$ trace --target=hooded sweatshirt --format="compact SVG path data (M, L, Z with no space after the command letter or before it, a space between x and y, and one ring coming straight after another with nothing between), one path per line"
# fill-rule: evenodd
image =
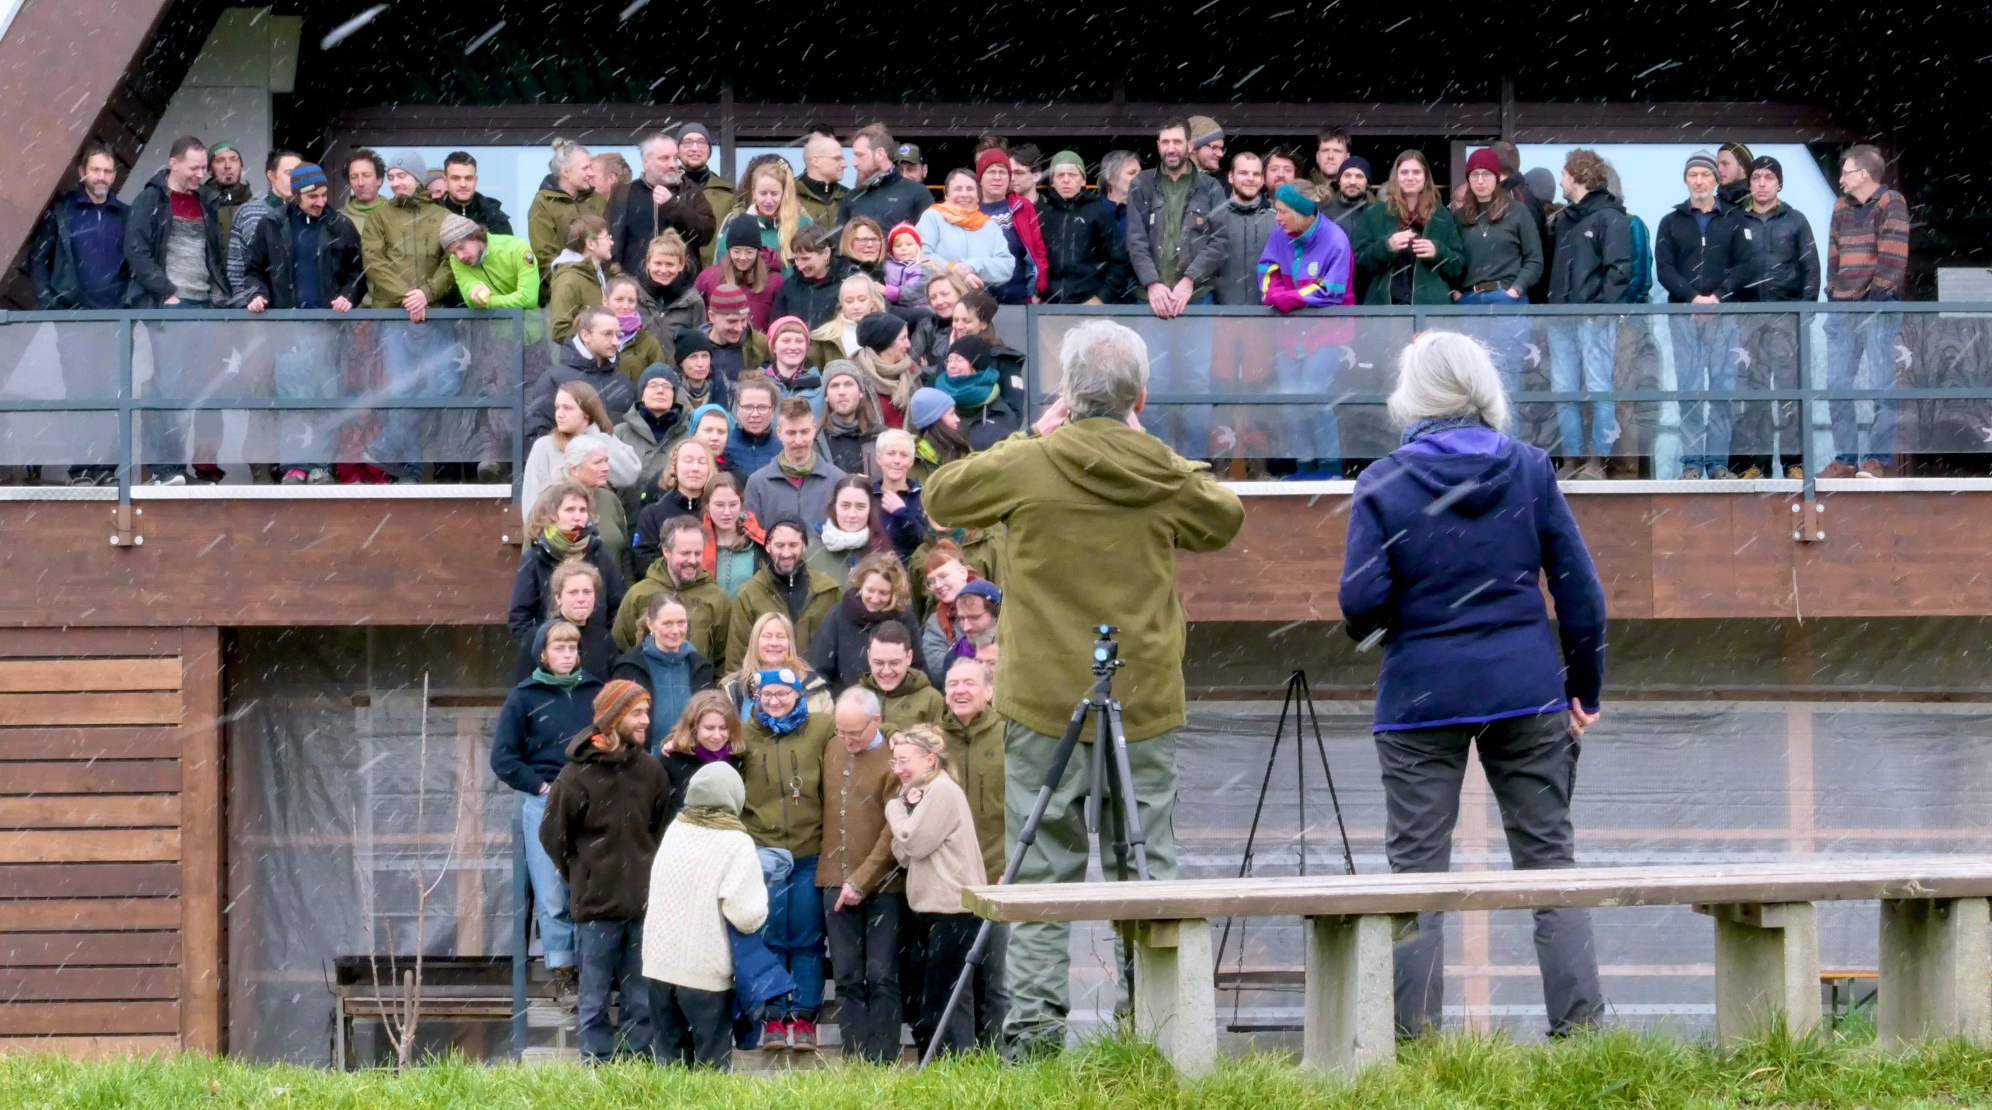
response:
M647 906L651 865L669 815L670 784L661 763L640 748L599 749L592 742L592 729L574 738L566 747L567 764L554 782L539 831L542 846L568 884L570 912L576 922L642 919Z
M1176 576L1176 550L1215 551L1229 543L1244 524L1241 500L1211 477L1206 466L1183 459L1156 438L1112 419L1094 418L1070 423L1045 438L1023 432L933 473L923 492L924 508L945 527L1008 528L1002 587L1033 603L1008 607L999 626L996 711L1042 735L1060 735L1074 706L1090 689L1093 625L1118 624L1123 667L1114 680L1129 741L1149 740L1184 723L1183 660L1185 625Z
M1352 505L1339 598L1348 634L1359 641L1381 632L1383 652L1374 723L1376 731L1427 728L1562 711L1574 697L1592 712L1597 708L1603 673L1605 618L1603 588L1544 451L1478 425L1454 427L1414 439L1362 473ZM1558 620L1554 630L1537 584L1544 574Z

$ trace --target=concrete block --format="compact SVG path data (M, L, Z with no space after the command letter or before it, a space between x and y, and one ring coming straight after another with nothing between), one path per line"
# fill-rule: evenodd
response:
M1918 1040L1959 1037L1983 1044L1992 1036L1992 921L1988 920L1988 900L1983 898L1882 900L1876 1009L1877 1039L1882 1045L1899 1045Z
M1387 915L1309 917L1304 925L1306 955L1302 1066L1308 1070L1354 1072L1372 1065L1395 1061L1393 978L1393 918Z
M1138 923L1134 929L1134 1012L1136 1033L1152 1041L1182 1074L1189 1076L1203 1075L1215 1064L1217 1043L1212 947L1209 923L1205 920Z
M1699 906L1695 910L1713 917L1715 924L1716 1035L1719 1044L1729 1045L1761 1034L1781 1018L1792 1037L1803 1036L1818 1025L1822 1017L1819 977L1816 913L1811 902Z

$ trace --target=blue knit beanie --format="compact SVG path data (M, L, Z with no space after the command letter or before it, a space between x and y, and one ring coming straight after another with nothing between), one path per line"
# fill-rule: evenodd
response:
M943 418L946 413L956 407L953 398L941 390L931 387L923 387L915 392L910 402L908 415L910 424L916 431L923 431Z
M717 413L723 416L726 420L729 433L733 430L733 422L731 414L722 406L709 403L700 406L691 413L690 419L686 427L690 431L696 431L704 416L709 413Z

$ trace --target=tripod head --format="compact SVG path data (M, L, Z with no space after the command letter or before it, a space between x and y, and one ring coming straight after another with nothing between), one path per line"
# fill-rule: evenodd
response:
M1097 677L1105 677L1125 664L1118 656L1118 643L1112 638L1121 630L1116 626L1101 624L1094 629L1098 636L1093 649L1092 673Z

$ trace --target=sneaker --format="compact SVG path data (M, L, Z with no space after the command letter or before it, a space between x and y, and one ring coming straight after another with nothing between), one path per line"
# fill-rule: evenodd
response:
M297 485L304 484L307 479L306 471L301 468L291 468L284 471L279 483L285 485Z
M779 1019L770 1019L764 1023L761 1038L761 1048L766 1049L782 1047L788 1047L788 1026Z
M1860 473L1853 466L1836 459L1817 473L1817 478L1832 479L1851 478Z
M216 485L220 484L224 481L225 475L221 467L213 464L196 464L193 469L195 479L205 484Z
M1727 467L1719 465L1710 473L1710 479L1719 481L1736 480L1738 476Z
M73 476L68 479L66 484L70 487L93 487L97 484L97 480L86 474Z
M578 969L570 965L551 969L550 974L553 999L563 1009L575 1009L578 1004Z
M1602 481L1607 480L1607 472L1603 461L1595 456L1585 458L1572 476L1575 480L1586 481Z
M185 486L188 482L188 477L184 472L178 471L154 474L148 484L156 486Z
M477 464L476 472L477 481L482 484L499 484L504 482L506 473L509 469L509 464L492 461L488 461Z
M333 474L325 467L311 467L306 473L306 480L308 484L317 485L331 484L333 480Z
M1856 477L1873 479L1885 477L1883 465L1879 460L1870 458L1861 462Z
M1578 471L1582 465L1584 460L1576 457L1566 457L1556 468L1555 478L1560 481L1575 479Z
M1805 476L1801 465L1797 464L1791 464L1786 469L1786 478L1793 480L1802 480Z
M1698 467L1684 467L1680 476L1680 480L1697 481L1702 480L1704 476L1702 470Z
M1763 477L1765 472L1764 468L1753 464L1736 476L1741 479L1746 480L1755 480Z
M374 468L384 474L388 483L414 483L420 480L419 469L410 465L385 462L377 459L368 452L362 452L361 463Z
M789 1047L801 1051L817 1051L817 1030L815 1022L806 1020L798 1020L787 1024L789 1035Z

